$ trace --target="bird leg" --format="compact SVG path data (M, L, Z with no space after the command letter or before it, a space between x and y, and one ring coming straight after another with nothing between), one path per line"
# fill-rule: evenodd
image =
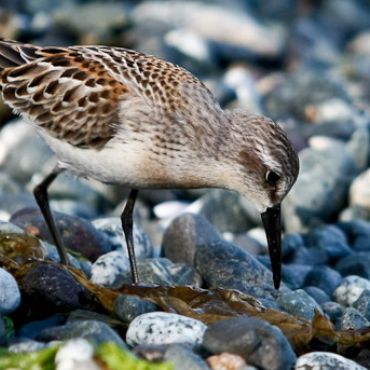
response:
M37 203L41 211L49 229L49 231L56 246L60 259L61 263L65 265L69 265L69 261L66 250L63 244L63 242L54 220L50 209L47 190L48 188L60 173L65 170L55 167L51 173L39 184L34 188L33 192Z
M138 189L132 189L129 194L127 201L121 216L122 227L125 235L130 264L133 284L137 285L139 281L135 253L133 239L133 212L135 203L138 193Z

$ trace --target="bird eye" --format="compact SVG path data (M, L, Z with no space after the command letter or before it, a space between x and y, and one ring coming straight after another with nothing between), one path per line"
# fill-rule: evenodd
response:
M269 171L266 172L266 176L265 178L268 184L269 183L270 185L274 185L279 181L280 177L281 176L274 172L269 170Z

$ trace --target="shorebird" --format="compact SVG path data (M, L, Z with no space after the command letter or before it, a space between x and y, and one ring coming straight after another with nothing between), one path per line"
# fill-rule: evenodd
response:
M124 48L100 46L44 47L4 40L0 40L0 85L3 101L32 123L37 131L55 153L58 160L57 166L33 191L57 248L62 263L68 264L68 257L48 204L47 188L63 170L68 170L78 175L108 183L120 184L131 190L121 217L123 230L126 238L133 282L138 284L138 279L132 233L133 211L139 188L222 188L236 191L250 198L260 211L267 238L275 288L279 287L281 276L281 242L280 203L294 184L299 171L298 157L283 130L269 118L240 110L223 110L205 85L185 69L161 59Z

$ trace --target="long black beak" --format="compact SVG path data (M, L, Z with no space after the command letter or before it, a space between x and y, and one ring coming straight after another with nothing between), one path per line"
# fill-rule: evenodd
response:
M281 216L280 203L272 207L266 209L267 210L261 214L261 216L267 239L271 263L273 276L273 280L275 289L279 289L281 278L281 266L282 262L281 247Z

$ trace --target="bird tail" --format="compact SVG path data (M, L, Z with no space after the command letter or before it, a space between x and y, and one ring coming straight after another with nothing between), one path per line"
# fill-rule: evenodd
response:
M17 67L25 64L31 61L40 57L36 52L40 49L36 46L27 44L23 44L12 40L7 40L0 38L0 73L5 69L10 68Z

